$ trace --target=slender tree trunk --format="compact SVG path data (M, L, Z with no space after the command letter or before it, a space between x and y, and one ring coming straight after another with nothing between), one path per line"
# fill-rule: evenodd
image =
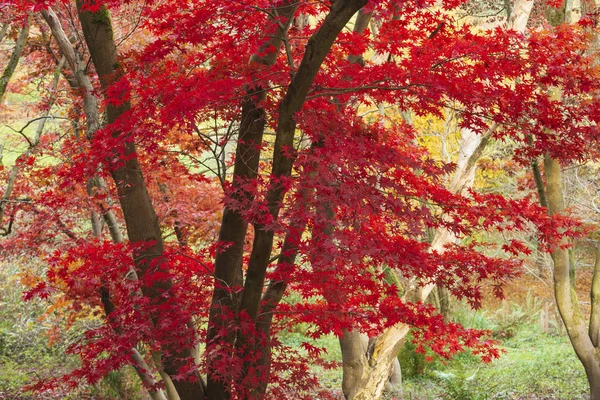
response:
M160 389L155 389L157 382L151 372L151 370L144 359L135 348L131 348L131 358L136 372L142 381L144 385L148 389L148 393L152 400L167 400L162 390ZM175 399L168 399L173 400Z
M591 294L591 307L590 320L588 334L595 350L593 354L595 363L591 368L586 368L586 372L590 388L590 398L593 400L600 400L600 314L600 243L597 244L596 257L592 281Z
M538 197L539 204L543 207L548 207L548 202L543 180L541 172L538 163L538 161L534 159L531 163L534 180L536 186Z
M152 400L167 400L162 390L156 388L157 382L150 368L140 353L134 347L130 351L130 357L132 362L132 366ZM109 232L114 243L123 243L123 239L117 226L115 217L113 212L109 210L103 213L103 218L109 226ZM115 307L111 299L110 293L107 287L106 282L102 282L100 293L101 300L106 318L110 319ZM101 218L96 210L92 210L91 215L92 235L98 239L101 235ZM95 188L101 185L98 178L92 178L88 183L88 194L93 197ZM119 329L115 327L115 332L119 334ZM130 271L135 275L135 270Z
M592 308L593 312L590 317L590 324L588 329L585 317L580 309L576 293L571 281L569 251L556 246L551 253L554 264L554 285L556 302L562 319L573 347L585 369L590 387L591 399L600 399L600 355L598 347L594 345L593 340L598 338L598 322L599 318L597 314L599 300L597 296L598 292L600 268L600 261L596 260L592 282ZM548 210L550 215L561 214L565 210L561 168L559 162L546 155L544 161L546 180L546 188L549 206Z
M158 370L163 382L165 386L166 396L168 400L181 400L174 385L173 382L169 376L164 370L162 363L160 352L153 351L151 355L154 363Z
M29 31L32 19L32 15L29 15L26 22L24 27L21 30L18 36L15 46L8 63L0 77L0 104L2 101L4 96L9 82L18 64L20 59L29 34ZM4 27L3 25L3 32L5 32Z
M242 261L243 249L248 225L239 210L233 210L226 206L224 212L218 239L219 243L231 243L228 247L218 252L215 261L215 279L213 296L209 319L208 344L212 345L220 331L230 325L231 321L226 319L227 310L237 310L239 301L238 293L243 284L242 277ZM254 199L253 193L241 189L248 183L255 179L257 175L263 136L266 120L264 110L257 104L265 98L262 93L250 93L242 108L242 117L236 153L236 159L233 176L233 185L242 193L235 193L236 200L246 205ZM215 369L209 368L208 379L208 390L209 398L224 398L227 386L227 382L220 382ZM233 345L237 333L229 328L226 338L222 336L218 338L219 343L214 344L220 347L223 341ZM209 363L212 357L209 352Z
M449 291L446 287L438 286L437 289L437 295L439 299L439 307L440 313L444 318L445 320L449 320L452 315L451 300Z
M46 10L42 10L41 13L44 19L50 28L52 34L58 45L61 52L65 57L75 77L75 81L68 80L70 85L75 85L83 91L83 103L87 129L87 137L91 138L99 128L100 122L98 100L94 93L94 89L89 78L86 73L84 64L66 35L58 18L54 11L50 7Z
M131 243L142 245L134 256L137 269L141 275L146 274L151 268L158 272L168 274L163 257L163 244L161 232L157 217L149 196L137 156L132 134L125 132L116 132L114 136L119 136L121 140L119 148L115 149L117 161L109 165L110 172L116 184L119 199L125 220L128 237ZM82 9L82 3L78 1L79 18L90 54L100 80L103 90L107 89L113 81L119 77L117 50L113 35L109 12L104 6L97 12L93 13ZM187 324L181 324L180 331L172 333L179 338L184 337L181 343L163 343L163 363L165 372L171 376L176 375L192 356L194 345L193 340L194 336ZM168 278L144 289L144 294L149 296L152 300L161 304L162 312L153 317L154 322L165 319L182 318L180 309L175 299L170 296L171 280ZM204 399L204 387L199 373L195 370L190 376L173 382L181 399ZM117 106L110 102L106 107L107 124L112 124L131 107L127 101Z
M600 400L600 349L597 342L600 317L598 314L600 310L600 261L597 253L592 281L591 294L592 305L589 326L580 307L575 288L574 275L571 270L572 264L569 250L562 248L556 245L551 254L554 265L554 289L557 306L574 350L585 369L590 389L590 399L595 400ZM549 215L562 214L565 209L565 204L561 166L559 161L546 154L544 158L544 169L546 180L546 190ZM573 16L572 10L573 2L565 2L558 8L547 7L546 14L549 23L554 26L564 23L568 15ZM561 100L562 94L559 88L551 88L551 95L554 100Z
M319 69L339 33L354 14L365 4L367 0L352 0L344 2L335 2L320 28L314 36L309 39L303 59L289 86L286 94L279 105L279 113L272 166L270 188L267 194L267 205L269 213L273 220L277 220L285 191L282 179L290 176L294 160L286 153L287 149L292 148L296 125L294 118L294 113L300 110ZM241 310L245 311L252 319L256 319L264 282L264 277L272 248L274 231L263 224L258 222L255 226L255 237L249 263L241 304Z
M548 208L548 202L544 183L541 171L540 170L537 159L533 159L531 163L532 171L537 191L538 199L539 202L542 207ZM539 250L539 242L536 237L536 264L538 271L539 276L543 279L546 273L545 253Z
M261 300L260 311L256 324L257 332L263 336L266 344L260 348L261 356L256 366L265 372L264 378L259 384L256 391L259 396L264 396L270 376L271 354L271 326L275 311L283 297L287 288L288 281L284 279L270 282ZM299 225L292 227L285 238L277 266L277 275L285 277L294 266L298 252L298 246L306 226L306 221L302 221Z
M92 138L99 126L100 119L97 100L94 94L92 85L85 71L79 56L68 39L54 11L50 8L41 12L43 17L49 26L63 56L63 60L59 64L57 74L61 71L66 59L76 79L67 79L73 89L83 89L84 105L84 110L88 132L87 137ZM150 371L151 371L141 355L133 348L131 352L132 365L153 400L166 400L163 392L159 389L155 389L156 381ZM92 210L91 215L92 233L94 237L99 237L101 233L101 219L106 223L113 243L123 243L123 237L117 223L116 217L111 210L102 210L101 218L97 211ZM114 309L107 287L102 287L100 293L105 313L108 318ZM98 188L106 190L106 184L101 177L92 177L88 182L88 195L93 196ZM136 276L135 271L131 271Z

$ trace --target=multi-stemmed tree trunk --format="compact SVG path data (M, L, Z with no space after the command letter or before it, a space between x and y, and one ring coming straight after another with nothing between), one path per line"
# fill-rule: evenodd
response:
M286 154L286 149L293 145L295 130L294 114L302 107L309 89L324 59L340 31L350 19L367 1L361 0L335 3L314 37L309 40L304 57L298 68L280 105L272 167L273 179L267 196L269 212L273 218L277 219L285 191L279 180L291 174L293 159ZM266 271L273 246L274 231L257 223L255 227L255 236L245 281L242 282L241 249L233 246L229 254L221 252L216 262L215 281L215 291L209 324L209 341L224 320L223 315L232 310L237 314L241 312L267 331L270 323L258 317ZM152 263L157 263L160 267L163 254L162 237L154 209L150 201L136 154L133 139L128 132L114 132L122 140L115 152L118 161L109 166L111 174L116 183L119 199L124 216L129 240L133 243L150 243L136 254L136 264L140 274L144 274ZM80 20L90 54L104 91L118 75L117 53L108 11L104 8L95 13L83 9L78 2ZM260 93L249 91L242 111L240 153L236 162L234 184L242 184L245 179L251 179L257 168L249 169L247 162L258 162L264 126L264 111L257 106ZM163 368L170 374L175 374L186 358L191 354L192 343L180 348L169 347L163 350ZM227 240L231 235L243 239L246 235L245 222L233 212L225 210L221 232L222 239ZM176 381L175 386L180 399L204 399L204 389L200 379L196 377L195 381L184 380ZM207 393L209 399L229 398L229 383L209 374ZM235 342L236 353L243 355L257 350L247 332L240 332L228 339ZM130 108L126 102L118 106L109 103L106 108L107 122L111 124ZM169 289L171 283L167 281L156 287L147 288L145 294L155 299ZM236 297L232 297L231 289L240 287L243 283L243 289ZM273 296L269 296L262 306L274 306ZM286 12L293 13L293 6L289 4L280 11ZM254 395L261 396L267 386L262 385ZM248 144L255 153L241 152ZM212 372L210 355L208 361L208 370ZM269 60L255 60L259 63L268 64ZM240 240L231 240L235 244Z
M302 108L309 90L325 58L338 35L354 14L366 4L366 0L336 1L316 33L308 41L302 60L289 85L285 94L280 103L276 129L273 160L271 164L271 180L266 198L268 211L274 221L278 219L285 190L283 180L291 175L294 159L287 153L287 149L293 148L296 125L293 115ZM258 331L268 331L270 327L270 319L259 318L259 310L265 307L274 307L281 297L271 295L263 297L263 290L266 272L269 265L274 242L274 229L259 222L254 225L254 238L243 289L239 295L239 304L232 304L232 289L241 284L241 254L226 260L221 264L219 258L216 263L215 291L209 324L209 331L226 322L222 319L226 311L232 311L236 315L242 315L254 323ZM257 353L261 349L248 332L238 331L237 338L226 338L232 342L235 340L235 348L238 355ZM209 398L217 400L229 397L228 390L228 383L216 377L209 377L207 393ZM239 230L243 225L232 214L227 221L224 216L220 238L237 224ZM259 397L263 395L266 388L264 381L257 389L263 393L254 391L251 395ZM244 369L265 367L256 363L252 365L244 365ZM262 117L258 114L254 117L257 123L261 123ZM260 357L259 363L268 362L268 357ZM251 135L252 127L248 127L248 135ZM239 178L241 182L247 175L243 175ZM218 347L218 342L208 344ZM211 371L210 357L208 369ZM236 159L236 170L239 163ZM262 346L270 346L262 342ZM243 170L245 166L238 166Z
M224 210L218 241L232 244L217 254L215 260L215 283L210 314L210 321L207 341L220 347L224 341L233 347L237 336L235 330L230 330L227 336L219 338L215 343L217 332L231 323L224 316L228 310L239 310L240 295L234 292L243 285L242 257L244 244L248 230L248 224L239 210L233 210L226 206ZM265 87L249 89L242 105L233 176L233 185L242 192L236 195L240 201L251 202L254 195L249 191L242 189L244 185L257 177L266 119L266 114L260 103L266 98ZM273 65L275 61L293 17L296 6L291 0L274 9L277 21L273 21L277 26L276 31L270 34L266 33L264 42L258 52L251 57L250 63L258 72L262 69ZM227 398L230 384L221 380L216 369L208 369L208 398ZM259 390L266 389L265 382L261 382Z

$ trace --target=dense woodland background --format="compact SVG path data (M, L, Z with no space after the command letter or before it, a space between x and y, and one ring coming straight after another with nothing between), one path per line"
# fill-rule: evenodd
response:
M204 1L11 1L0 2L0 399L6 399L444 399L600 399L600 288L598 124L600 117L597 4L589 0L440 1L346 0L316 2L300 0Z

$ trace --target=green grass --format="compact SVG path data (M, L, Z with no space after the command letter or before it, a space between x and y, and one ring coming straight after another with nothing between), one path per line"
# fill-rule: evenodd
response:
M524 325L519 328L513 337L504 341L501 347L507 352L490 364L479 363L473 356L463 356L444 364L438 361L427 363L423 375L405 380L405 399L434 399L471 400L506 399L585 399L588 388L584 370L576 356L567 337L542 333L535 325Z

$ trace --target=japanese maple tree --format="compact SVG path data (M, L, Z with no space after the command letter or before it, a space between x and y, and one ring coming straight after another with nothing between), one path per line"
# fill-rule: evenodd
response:
M467 347L487 361L499 355L486 333L446 322L432 307L406 294L426 284L440 284L475 307L480 305L483 281L491 279L501 297L501 284L517 272L518 256L529 251L520 241L504 243L505 257L491 257L483 250L491 244L475 239L474 233L519 231L535 224L550 245L577 233L581 227L569 218L547 216L543 208L524 200L445 188L443 178L455 168L434 159L416 140L418 133L409 123L385 117L365 118L359 106L386 106L417 115L441 115L447 106L461 113L461 125L473 131L518 140L521 160L546 151L557 157L566 148L570 157L588 157L580 145L596 137L598 81L591 57L583 51L590 45L589 21L557 31L540 31L529 37L513 30L480 31L454 18L452 12L462 2L339 0L335 1L159 2L77 1L77 5L21 0L12 2L20 12L40 13L52 35L51 48L66 58L65 76L72 79L74 113L86 122L85 135L69 137L35 151L53 151L59 162L49 166L30 164L26 174L47 180L45 187L18 186L30 199L17 216L19 229L3 243L3 247L44 243L38 254L48 262L48 273L26 296L58 294L69 299L75 311L84 304L100 309L106 323L71 348L81 356L82 367L61 381L75 385L80 378L93 382L107 372L133 362L155 398L165 396L131 349L144 342L167 390L183 399L270 398L314 398L319 385L311 376L300 352L289 351L277 339L277 333L300 321L311 324L310 336L357 331L376 337L411 328L418 343L447 358ZM138 46L120 48L118 21L134 8L139 16ZM76 15L87 53L81 53L66 33L65 15ZM470 240L439 246L425 240L432 229ZM350 29L358 12L376 16L381 23L376 34L366 27ZM81 232L92 212L110 228L111 240L101 230ZM560 86L570 101L555 101L547 88ZM377 399L387 376L381 372L370 394ZM309 359L317 359L321 350L307 342L303 345ZM303 299L294 305L281 301L292 290ZM220 197L223 205L221 223L214 222ZM128 239L120 238L118 224L123 224ZM54 209L52 219L39 209ZM560 126L562 135L547 134ZM212 181L203 169L217 173Z

